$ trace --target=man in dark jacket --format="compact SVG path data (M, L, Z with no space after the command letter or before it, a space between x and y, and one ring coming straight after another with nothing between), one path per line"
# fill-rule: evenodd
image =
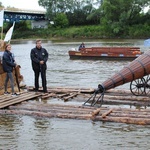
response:
M34 85L35 83L35 91L38 91L39 87L39 76L41 72L42 85L44 94L45 93L47 93L47 88L46 73L47 66L46 63L48 59L48 53L46 49L41 46L41 40L37 40L36 43L36 47L32 49L30 55L32 63L32 68L34 72L35 80Z

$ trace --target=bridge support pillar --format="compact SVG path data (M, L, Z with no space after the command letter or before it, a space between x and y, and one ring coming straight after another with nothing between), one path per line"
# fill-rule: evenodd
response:
M44 20L35 21L34 19L31 23L32 29L35 28L47 28L48 26L48 21Z

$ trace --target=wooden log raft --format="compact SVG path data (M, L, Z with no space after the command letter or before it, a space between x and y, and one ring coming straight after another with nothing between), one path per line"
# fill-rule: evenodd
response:
M116 122L133 124L146 125L150 125L150 109L143 109L139 110L137 109L117 108L110 108L112 109L105 107L97 108L85 106L79 106L55 104L35 103L31 103L27 102L29 103L23 103L20 105L14 106L10 106L9 109L6 109L0 110L0 114L11 114L28 115L35 116L52 118L53 117L59 118L76 119L82 119L98 121L103 121Z
M85 93L93 93L94 91L94 89L92 88L80 88L66 87L48 87L48 89L47 89L49 93L57 93L58 94L69 93L67 92L72 93L76 92ZM33 89L33 86L29 86L26 88L30 91L33 91L34 87ZM39 89L42 90L42 88Z
M106 92L104 98L105 98L104 101L103 105L104 104L116 105L120 104L125 105L144 106L150 106L150 101L149 97L143 96L136 96L132 95L130 91L128 90L111 89L107 91ZM40 98L45 99L47 99L51 97L52 98L56 98L64 100L64 101L73 100L80 102L84 102L85 101L91 96L89 92L93 91L93 92L95 91L90 89L92 88L87 89L83 88L70 88L69 90L69 87L49 87L47 88L51 90L47 91L50 92L46 95L44 95ZM33 91L33 87L28 87L29 92L30 91ZM88 92L86 93L85 94L85 89ZM98 94L96 98L98 98L99 95ZM82 93L83 91L81 90L84 90L84 93ZM51 91L55 91L56 92L51 92ZM72 92L75 91L77 92ZM41 89L42 91L42 88ZM76 94L77 93L79 94Z

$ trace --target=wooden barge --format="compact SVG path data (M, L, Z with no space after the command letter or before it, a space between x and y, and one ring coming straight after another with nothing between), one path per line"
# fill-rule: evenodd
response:
M68 51L70 58L71 59L86 59L103 60L133 60L142 54L142 52L141 52L139 47L93 47L89 48L83 48L79 50L81 51L77 51L73 50Z

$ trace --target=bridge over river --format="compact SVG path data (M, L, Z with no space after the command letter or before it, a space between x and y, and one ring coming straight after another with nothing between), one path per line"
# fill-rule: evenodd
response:
M12 10L5 9L4 12L4 19L5 21L14 22L14 21L17 22L24 20L31 20L32 28L46 28L47 26L47 21L48 21L45 16L46 12L42 11L25 10L17 9L13 9L15 10L11 9Z

